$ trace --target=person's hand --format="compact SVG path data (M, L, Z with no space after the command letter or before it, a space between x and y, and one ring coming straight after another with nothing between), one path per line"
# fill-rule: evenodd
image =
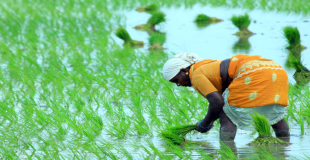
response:
M202 119L200 122L199 120L196 124L196 130L201 133L203 133L207 132L212 129L213 126L213 122L212 122L207 126L203 126L201 125Z

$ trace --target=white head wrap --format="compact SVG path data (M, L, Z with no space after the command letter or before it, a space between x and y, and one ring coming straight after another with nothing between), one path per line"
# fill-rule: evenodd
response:
M174 58L170 59L164 64L163 69L163 75L165 79L169 81L170 80L177 75L180 71L180 69L188 67L193 64L198 62L202 60L197 54L191 53L187 54L186 52L182 52L182 53L175 55Z

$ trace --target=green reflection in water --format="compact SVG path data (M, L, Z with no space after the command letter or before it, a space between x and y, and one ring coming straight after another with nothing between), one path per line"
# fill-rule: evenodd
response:
M239 40L233 45L233 49L232 47L234 53L242 53L249 54L251 47L251 45L248 39L250 38L248 37L239 37Z

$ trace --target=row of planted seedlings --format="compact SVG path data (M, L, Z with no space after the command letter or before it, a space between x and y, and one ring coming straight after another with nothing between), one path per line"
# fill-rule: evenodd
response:
M150 34L149 43L149 49L152 53L156 53L164 49L163 44L165 41L165 34L155 30L155 26L165 21L165 14L159 11L159 7L155 4L150 5L145 7L138 7L136 10L140 12L146 12L151 14L151 16L148 20L146 24L138 25L134 27L137 30L145 31ZM234 15L231 19L232 23L240 30L233 35L239 36L239 40L234 44L233 49L234 53L238 53L242 51L249 53L251 46L248 40L254 33L248 30L248 26L250 25L251 21L248 15L249 14L239 15L240 16ZM116 32L116 36L124 41L124 45L133 47L134 48L139 48L144 46L144 42L142 41L133 40L128 33L123 27L119 27ZM205 14L198 14L194 21L199 28L203 28L208 26L211 24L215 24L224 20L214 17L210 17Z
M30 20L29 26L25 25L23 33L14 28L14 21L7 19L3 20L0 24L12 27L2 27L1 34L7 41L1 43L1 63L3 64L1 72L1 97L2 101L1 106L1 131L0 135L2 143L0 150L1 158L8 159L14 159L25 158L29 159L38 158L51 159L58 158L73 159L71 158L82 159L96 158L103 159L109 157L113 159L119 158L111 150L121 151L123 146L111 144L104 139L102 135L104 126L103 119L104 101L109 98L108 93L107 83L110 79L106 68L117 66L118 60L107 52L102 46L107 46L108 42L108 31L102 30L102 33L92 33L86 30L80 30L88 27L86 25L102 26L104 21L99 20L90 22L84 19L79 19L81 23L76 23L75 19L71 21L65 18L57 18L65 24L61 27L56 24L47 22L44 15L32 21ZM42 40L36 33L41 28L39 27L48 25L52 28L43 30L44 35L50 38ZM64 33L71 38L59 37L58 33ZM109 66L105 65L112 59L116 61ZM20 36L26 38L11 38L9 37ZM125 86L117 86L116 90ZM119 98L127 96L119 94ZM80 38L89 40L84 41ZM34 27L32 24L38 24ZM92 45L88 45L91 41Z
M293 120L294 124L296 124L300 127L301 131L301 135L305 135L305 128L307 124L310 125L309 116L309 110L310 104L308 100L310 92L309 93L310 70L303 65L302 60L301 53L306 47L301 44L300 34L297 27L288 26L283 29L283 33L286 39L288 44L286 48L288 56L287 65L288 67L292 67L296 70L293 76L297 84L291 84L289 93L290 101L288 109L288 116Z
M248 0L244 0L242 4L240 2L236 0L230 1L217 1L209 0L187 1L169 1L161 0L156 2L156 4L160 4L161 6L170 7L178 7L191 8L198 4L203 5L215 7L241 8L245 8L250 10L257 9L268 11L277 11L287 13L293 13L307 15L309 12L308 8L310 7L310 4L306 3L302 1L280 0L276 0L271 3L268 3L264 1ZM154 1L148 0L141 0L139 1L129 0L123 3L119 2L113 2L110 4L111 8L115 9L116 10L123 9L123 4L127 8L134 9L137 5L137 3L147 7L140 7L136 8L136 10L142 12L146 11L150 6L152 9ZM285 4L284 6L279 4ZM147 4L151 4L152 5L147 5ZM157 6L154 7L158 8Z
M14 134L7 132L8 136L2 137L10 142L17 142L16 146L29 147L27 150L33 150L33 156L57 157L57 156L68 157L74 155L80 158L92 156L83 154L85 150L91 153L95 157L101 157L108 156L113 159L125 156L130 158L132 156L122 144L115 145L114 143L105 141L103 137L108 135L100 135L101 131L107 132L111 137L115 137L119 139L131 139L132 136L148 136L156 131L165 129L164 124L168 126L189 124L192 116L203 112L206 108L205 100L192 98L184 101L180 101L179 97L188 97L189 91L185 89L180 91L179 95L175 95L170 86L167 87L159 85L149 89L148 82L139 89L134 87L126 89L130 94L122 93L123 85L117 85L113 87L115 82L111 81L107 86L115 91L109 93L111 97L96 91L96 89L81 91L84 86L80 84L78 76L75 81L75 86L66 88L66 94L61 94L58 96L51 94L48 101L43 99L47 97L43 93L46 92L50 93L57 89L48 88L48 84L43 90L41 101L46 103L45 111L42 107L32 106L38 102L30 100L34 97L27 97L26 95L20 94L25 100L18 100L24 103L21 113L14 113L13 110L11 114L18 114L19 122L12 116L7 117L11 124L4 131L8 131L15 126L25 126L19 128L18 134ZM117 81L127 83L134 86L137 83L145 83L145 79L154 84L155 76L147 78L149 73L154 66L147 65L154 65L158 67L156 63L152 63L151 59L143 63L127 57L124 61L131 61L140 65L145 65L146 71L139 71L146 76L132 83L122 79ZM166 152L160 151L150 142L147 142L143 149L148 154L156 153L156 156L173 158L175 156L167 156ZM191 155L178 147L169 147L170 152L178 151L176 155L183 158ZM107 120L102 121L102 114L98 115L98 111L108 112L110 104L113 114L104 116ZM9 156L14 157L10 146L3 147ZM130 71L121 67L127 67L125 63L117 68L125 70L120 72L124 74ZM159 100L158 104L154 104L153 96L162 96ZM154 117L147 119L143 118L143 113ZM120 54L126 54L130 55L136 52L120 52ZM159 84L161 83L165 84L165 80L159 80ZM126 111L127 106L132 113L131 114ZM99 105L104 97L104 104ZM68 99L62 98L67 96L72 97ZM118 151L115 153L109 152L111 150ZM74 64L81 64L76 60ZM148 127L154 131L144 129ZM104 74L109 74L112 72L104 72ZM130 103L126 105L126 99ZM89 107L92 103L95 107ZM148 102L143 105L142 101ZM142 128L143 133L138 131ZM111 64L120 63L118 61ZM158 88L162 88L159 93ZM9 94L6 99L10 99ZM142 148L138 144L137 148ZM22 152L25 148L20 148ZM193 104L199 102L202 104ZM25 141L30 139L34 141ZM144 57L143 61L148 58ZM69 143L74 144L68 146ZM9 104L8 108L12 107ZM187 113L190 111L194 113ZM194 122L199 118L196 118ZM16 135L12 137L9 136ZM12 140L18 138L17 140Z

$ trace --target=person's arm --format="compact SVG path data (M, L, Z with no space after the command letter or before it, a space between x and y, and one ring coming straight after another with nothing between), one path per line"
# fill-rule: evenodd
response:
M203 127L207 127L208 125L212 125L214 121L218 119L221 112L223 110L224 102L223 98L219 92L211 92L213 93L209 93L206 97L209 102L209 105L207 114L203 120L201 122L201 126Z
M214 121L219 118L219 116L222 110L224 103L224 101L221 95L211 82L207 77L201 74L199 75L195 75L195 77L193 77L194 86L197 91L209 101L209 108L207 114L204 119L198 122L196 130L202 133L209 131L212 127L213 121Z

